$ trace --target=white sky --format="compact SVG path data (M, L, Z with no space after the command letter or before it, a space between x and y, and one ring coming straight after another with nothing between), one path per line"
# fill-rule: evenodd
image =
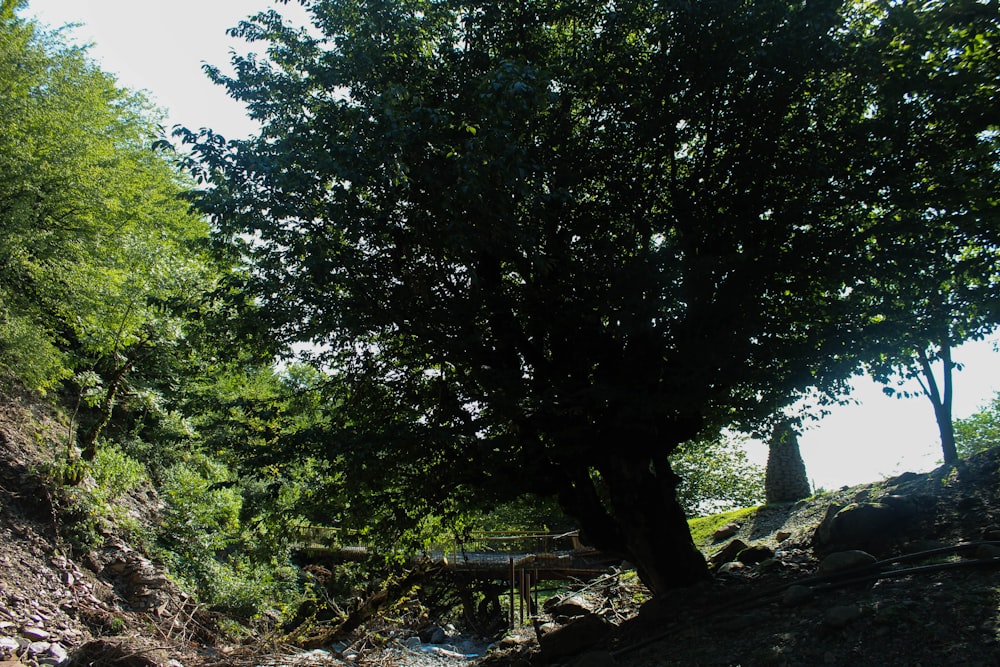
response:
M168 111L168 127L179 123L192 129L210 127L228 138L244 137L256 129L238 104L227 96L222 88L211 84L200 69L203 62L226 68L230 52L264 51L264 44L247 45L224 34L244 17L273 6L302 24L305 14L294 0L287 5L275 5L269 0L31 0L23 15L36 17L53 28L69 23L83 23L71 33L77 43L93 43L91 55L105 70L117 74L121 85L147 91L155 102ZM898 400L884 396L879 385L859 378L854 396L862 405L837 407L831 415L812 427L799 439L809 475L816 487L831 489L847 484L865 483L910 470L920 472L932 469L941 458L937 430L929 400L922 398ZM1000 390L1000 355L994 350L996 339L970 344L956 350L955 359L966 367L955 375L955 417L968 417ZM750 446L753 458L762 463L766 460L766 447Z

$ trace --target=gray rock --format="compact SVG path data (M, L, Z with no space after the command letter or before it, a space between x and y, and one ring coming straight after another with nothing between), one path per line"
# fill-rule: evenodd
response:
M539 643L543 656L548 660L576 655L582 652L601 641L609 633L609 625L598 615L589 615L581 617L566 625L540 634Z
M814 595L813 589L807 586L797 585L792 585L782 593L782 603L788 606L793 606L811 599Z
M737 523L730 523L716 530L713 534L713 541L718 542L729 538L735 535L738 531L740 527Z
M826 515L814 534L813 543L816 548L822 550L845 549L860 549L876 552L883 551L903 537L907 525L916 512L914 505L903 497L889 497L894 499L889 503L854 503L842 508L835 504L830 506Z
M50 633L40 628L32 626L27 626L22 629L21 634L23 637L31 641L43 641L50 638Z
M875 563L877 560L874 556L864 551L858 550L849 550L833 553L822 560L818 567L817 571L822 574L826 574L854 569Z
M583 655L573 663L573 667L614 667L618 664L610 653L603 651L595 651Z
M862 616L863 612L860 606L856 605L844 605L830 608L824 617L823 624L829 628L838 629L845 627Z
M739 539L733 539L709 558L710 563L716 566L736 560L737 555L749 546Z
M974 555L976 559L985 560L996 558L1000 558L1000 546L984 544L976 548Z
M574 595L564 599L553 598L551 602L547 601L544 608L553 616L561 616L570 618L592 614L594 613L593 605L589 603L586 599L578 595Z
M773 557L774 553L772 549L764 545L752 545L741 551L737 556L738 561L746 565L753 565L758 564Z
M733 574L745 568L745 564L738 561L733 561L722 564L717 570L717 574L724 575Z

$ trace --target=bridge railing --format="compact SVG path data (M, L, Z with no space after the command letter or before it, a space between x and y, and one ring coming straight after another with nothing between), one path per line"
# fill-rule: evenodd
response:
M457 557L464 553L536 554L577 551L581 548L576 531L564 533L554 533L547 531L474 531L461 536L450 536L430 544L424 551L428 553ZM359 532L335 527L315 525L296 525L290 527L295 536L295 541L302 546L335 549L349 548L376 551L374 544Z

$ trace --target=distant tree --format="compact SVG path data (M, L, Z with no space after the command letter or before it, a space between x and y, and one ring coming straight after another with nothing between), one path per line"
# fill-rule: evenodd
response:
M769 449L765 481L765 495L767 503L778 503L796 501L811 495L811 489L798 443L798 429L800 425L798 421L790 418L781 418L774 424L768 444Z
M244 255L264 317L281 340L315 342L317 360L343 387L329 433L315 439L314 449L343 470L345 484L363 484L383 509L371 517L390 532L453 504L533 492L556 496L596 546L629 558L654 593L706 577L708 569L690 537L669 456L681 444L731 424L750 431L809 387L836 393L868 351L870 295L861 288L911 251L905 243L875 243L899 227L882 204L885 186L899 182L885 169L880 120L870 116L883 73L877 27L898 4L712 0L696 3L527 1L506 4L419 0L317 0L308 4L315 30L296 30L271 11L241 25L234 34L269 44L266 57L237 57L235 76L209 70L264 125L260 137L230 143L210 131L179 133L193 150L192 173L209 184L199 202L224 240ZM912 231L941 228L936 218L916 216Z
M727 435L708 441L693 441L682 444L671 455L671 466L681 480L677 488L678 500L689 517L758 505L764 501L764 469L750 462L745 445L746 437Z
M901 3L886 14L873 36L882 44L881 82L869 110L880 136L876 174L884 179L883 195L872 213L894 222L870 237L874 246L899 248L894 258L884 263L866 286L871 302L871 317L882 325L882 344L868 368L883 382L916 380L933 406L946 464L958 459L952 422L953 369L952 349L966 341L982 339L1000 324L1000 207L996 194L1000 185L1000 110L996 103L1000 78L1000 26L997 3L966 0L944 3L925 1ZM904 390L886 386L886 393L907 396Z

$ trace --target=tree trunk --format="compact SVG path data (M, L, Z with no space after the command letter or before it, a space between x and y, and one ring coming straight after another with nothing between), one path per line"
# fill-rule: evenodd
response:
M804 462L801 456L794 420L785 418L778 422L774 427L770 441L765 481L765 494L767 503L793 502L809 496L811 492Z
M607 489L606 505L587 474L585 487L579 475L573 493L561 495L564 508L581 521L582 538L598 549L621 556L635 565L639 577L654 595L673 589L693 585L708 578L707 562L693 543L685 515L677 500L675 490L680 479L671 469L665 455L651 458L614 458L605 462L599 471ZM573 502L565 502L570 495Z
M934 376L930 360L924 350L918 350L918 357L924 379L922 386L924 393L932 403L939 431L944 460L945 464L956 465L959 459L955 442L954 427L952 417L953 391L953 364L951 354L951 346L946 340L940 343L943 379L943 391L939 389L938 385Z

